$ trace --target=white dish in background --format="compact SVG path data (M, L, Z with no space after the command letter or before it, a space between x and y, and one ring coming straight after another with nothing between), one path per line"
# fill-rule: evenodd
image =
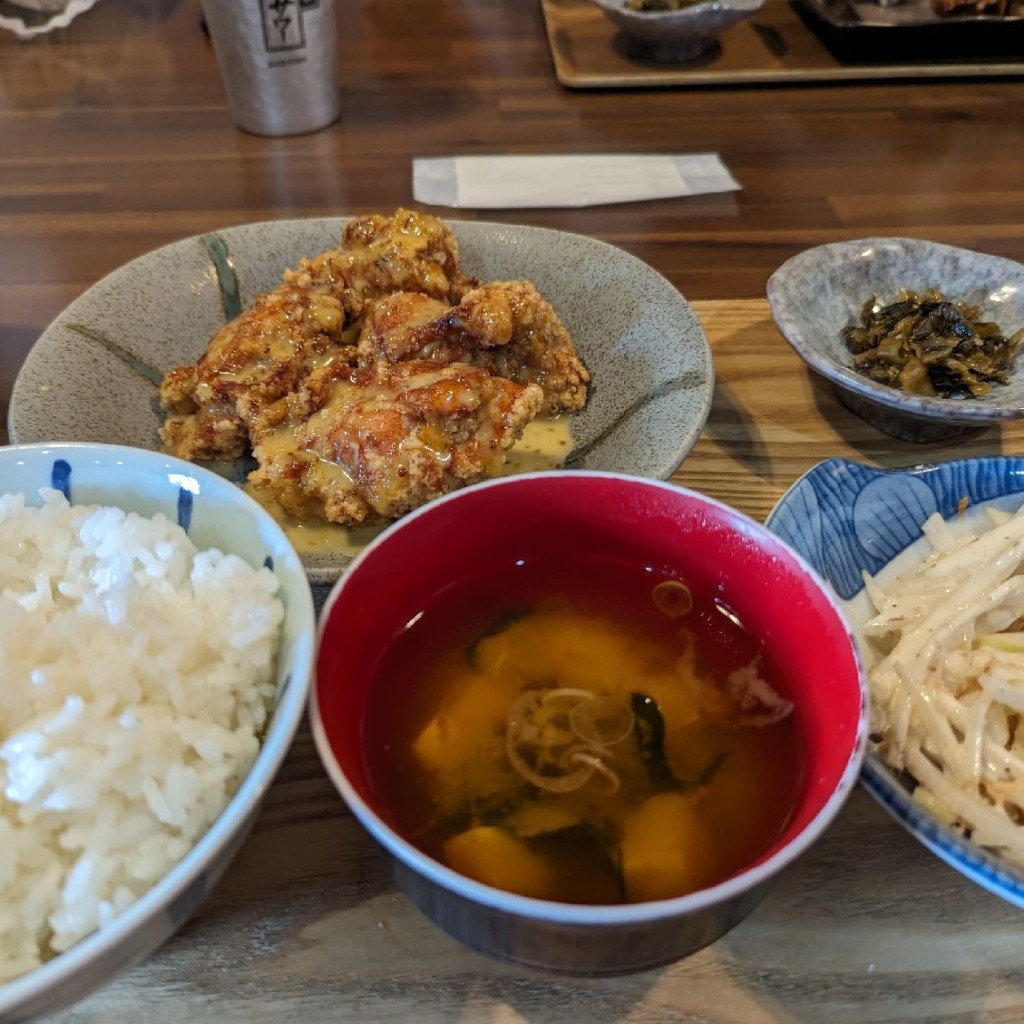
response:
M241 226L179 241L149 253L112 272L72 303L45 331L30 352L15 383L8 416L11 438L21 443L78 440L160 449L157 384L165 371L196 359L233 309L280 282L283 269L338 243L343 218L274 221ZM652 478L668 478L695 444L710 410L714 371L705 334L691 307L673 285L652 268L621 249L584 236L540 228L448 220L460 245L463 270L483 280L531 279L564 321L592 377L590 401L571 421L573 449L567 462L574 468L626 472ZM351 556L313 552L302 557L313 582L336 580Z

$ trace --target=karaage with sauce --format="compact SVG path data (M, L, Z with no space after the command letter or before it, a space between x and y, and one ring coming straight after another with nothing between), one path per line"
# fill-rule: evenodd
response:
M411 360L391 366L381 363L366 369L335 365L312 372L299 392L268 411L257 430L254 453L260 467L249 476L255 490L301 520L316 515L333 522L354 523L397 517L449 491L496 474L509 450L543 405L543 393L537 385L515 383L469 365Z
M292 392L319 362L337 358L347 362L354 350L344 343L345 316L339 298L324 292L289 284L259 296L253 305L219 330L197 362L167 372L161 386L161 403L169 413L160 431L166 450L188 460L225 460L240 457L249 449L251 424L262 408Z
M247 449L249 424L261 408L295 389L317 363L331 358L348 362L354 357L346 342L346 329L358 319L367 301L402 288L454 301L474 282L460 274L457 241L439 218L400 210L391 219L376 215L355 219L345 226L339 247L300 264L297 270L285 270L283 285L263 295L217 333L197 362L168 372L161 387L161 403L170 413L161 432L166 449L182 458L202 460L238 458Z
M376 215L354 219L345 226L338 246L284 271L284 281L219 330L197 362L166 373L160 399L168 414L160 433L167 451L192 460L234 459L251 450L259 466L249 478L255 490L298 518L317 516L345 525L398 516L439 495L497 473L528 422L538 415L580 410L586 401L589 376L554 310L526 280L482 284L462 272L457 243L449 228L436 217L399 209L392 218Z
M367 300L399 291L419 293L454 303L479 282L461 273L458 245L450 229L437 217L400 209L391 218L376 214L351 220L343 230L339 246L299 262L298 268L285 271L284 282L326 292L337 297L344 307L347 323L358 319Z
M589 374L578 358L571 340L552 307L529 281L510 281L484 284L466 293L458 305L450 307L423 294L400 293L368 302L357 349L362 366L381 360L392 364L408 358L427 359L439 363L466 362L513 381L538 384L544 392L544 413L551 415L580 410L586 402Z

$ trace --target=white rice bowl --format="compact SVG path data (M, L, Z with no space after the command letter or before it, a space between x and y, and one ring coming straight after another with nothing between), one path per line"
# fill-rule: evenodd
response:
M199 552L182 528L161 515L150 519L109 506L71 506L60 491L43 490L41 508L26 507L23 495L0 495L0 925L0 982L16 977L110 921L178 863L225 806L255 758L274 691L274 657L284 614L274 573L215 550Z
M298 557L271 517L226 480L166 456L108 445L66 445L0 447L0 491L25 490L0 496L0 1018L19 1020L67 1004L154 948L178 927L207 894L243 840L301 719L312 668L314 618L310 591ZM25 486L55 480L58 465L69 474L72 505L59 490ZM186 531L167 516L181 516L182 496L187 497ZM115 503L145 514L125 513Z

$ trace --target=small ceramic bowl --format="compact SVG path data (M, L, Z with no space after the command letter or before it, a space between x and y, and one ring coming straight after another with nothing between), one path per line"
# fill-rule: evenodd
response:
M593 0L610 20L622 31L639 57L666 62L685 62L699 58L710 50L723 32L751 15L761 7L765 0L700 0L676 10L649 11L637 10L627 6L624 0Z
M318 751L336 788L390 860L397 883L428 917L463 943L492 956L563 973L606 975L645 969L683 957L707 945L743 919L759 901L773 876L813 843L837 813L856 782L865 742L865 691L855 646L833 598L812 570L764 528L731 508L681 487L622 475L580 471L528 475L480 484L432 503L391 527L361 554L334 588L322 616L317 678L311 703L311 720ZM422 853L389 826L374 805L364 766L364 719L377 661L393 639L447 586L486 566L534 558L556 558L565 551L676 570L705 592L715 592L762 642L768 657L786 677L804 747L805 768L794 816L762 857L717 885L679 898L609 906L570 904L515 895L466 878Z
M766 291L777 327L795 351L811 368L832 382L842 403L880 430L904 440L922 442L947 440L1006 419L1024 417L1024 369L1017 369L1009 386L996 385L985 398L966 400L917 396L875 382L852 369L852 357L843 340L842 328L859 322L862 305L873 295L882 303L893 302L902 288L921 292L934 287L952 300L980 305L983 319L996 322L1007 337L1024 326L1024 265L1002 258L922 240L903 238L869 238L821 245L807 250L785 262L769 279Z
M886 471L843 459L830 459L812 468L783 496L768 518L766 525L802 555L827 580L842 601L844 612L855 631L874 614L864 590L862 571L875 575L922 539L920 524L936 511L948 519L958 515L964 498L970 507L992 504L1011 512L1024 504L1024 457L988 457ZM963 838L912 799L912 783L887 767L878 754L869 748L863 770L863 784L879 803L916 838L962 875L1019 907L1024 907L1024 871Z
M277 697L256 760L235 795L200 840L155 886L103 928L34 970L0 986L0 1021L21 1021L60 1008L87 994L118 972L140 960L177 931L209 893L240 848L292 740L305 708L313 668L315 623L311 593L302 564L280 527L258 504L225 479L196 466L159 453L112 445L65 443L0 447L0 493L25 493L28 504L38 503L39 488L61 489L72 503L114 505L149 516L160 512L182 525L199 548L215 547L242 557L255 567L268 563L278 578L286 612L277 666Z

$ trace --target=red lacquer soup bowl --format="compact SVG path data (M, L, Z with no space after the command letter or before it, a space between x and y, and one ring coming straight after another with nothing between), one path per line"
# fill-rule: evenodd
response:
M735 926L757 905L772 877L807 849L832 821L856 783L866 741L866 693L856 647L830 589L802 559L765 528L728 506L671 484L608 473L560 471L500 479L471 487L425 506L386 530L355 560L333 590L322 615L317 680L311 700L312 729L324 765L342 797L387 856L400 889L436 924L469 946L496 957L550 970L581 974L613 974L650 968L693 953ZM388 694L379 693L381 663L400 635L466 579L501 580L512 566L569 560L585 576L588 557L677 575L739 620L777 671L780 692L790 701L802 763L789 816L761 853L720 881L683 896L605 905L519 895L456 872L417 848L388 823L370 776L379 731L368 727L368 709L388 707Z

